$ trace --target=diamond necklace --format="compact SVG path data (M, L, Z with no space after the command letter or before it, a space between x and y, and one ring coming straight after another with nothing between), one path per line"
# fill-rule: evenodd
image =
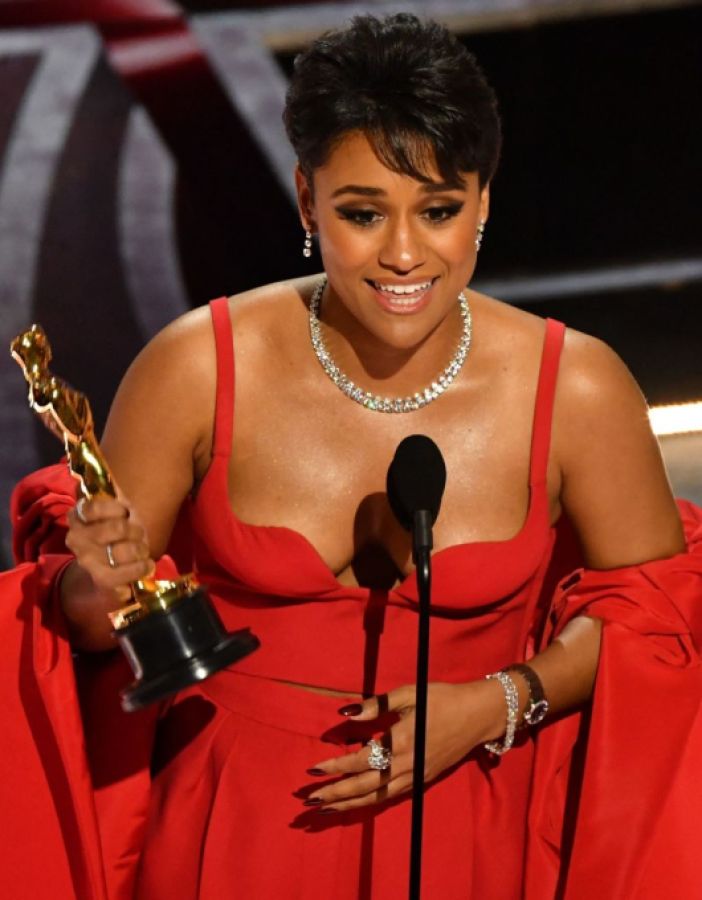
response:
M450 386L462 367L470 348L472 331L472 321L468 302L462 291L459 296L460 313L463 321L461 337L455 354L440 375L425 390L403 398L389 398L373 394L360 388L337 367L325 345L319 319L319 312L323 291L327 281L324 277L317 285L311 297L309 308L309 322L311 341L316 355L325 372L338 388L348 397L366 408L386 413L403 413L419 409L436 399Z

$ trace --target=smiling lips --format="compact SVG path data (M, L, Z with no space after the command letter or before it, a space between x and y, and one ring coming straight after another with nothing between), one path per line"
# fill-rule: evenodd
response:
M435 279L431 279L410 284L396 283L383 283L372 281L367 282L372 288L382 307L390 312L406 314L417 312L426 306L429 300L429 295Z

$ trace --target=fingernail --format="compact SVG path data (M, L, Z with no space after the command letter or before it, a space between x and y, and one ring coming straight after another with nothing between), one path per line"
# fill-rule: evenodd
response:
M341 707L338 711L339 714L345 716L355 716L360 714L363 710L362 704L354 703Z
M308 807L320 805L323 801L320 797L312 797L303 801L303 805Z
M317 813L321 815L329 814L338 812L338 810L332 807L327 807L327 808L316 810Z
M311 768L307 770L307 774L314 776L319 776L327 774L322 769L318 768L317 768Z

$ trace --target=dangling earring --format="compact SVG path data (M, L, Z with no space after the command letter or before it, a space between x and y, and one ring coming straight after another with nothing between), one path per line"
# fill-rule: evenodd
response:
M310 258L312 255L312 234L310 230L305 230L305 236L304 245L302 253L305 258Z
M481 220L479 223L475 240L476 251L480 250L484 234L485 226L485 221Z

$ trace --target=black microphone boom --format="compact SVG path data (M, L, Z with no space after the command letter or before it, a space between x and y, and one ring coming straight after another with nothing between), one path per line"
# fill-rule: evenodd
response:
M412 795L412 821L410 859L410 900L420 900L422 832L428 672L431 577L430 554L432 546L432 526L438 514L446 482L446 468L441 452L431 439L423 435L410 435L399 444L387 475L387 493L391 508L402 527L413 533L413 558L415 563L418 593L418 640L415 712L414 779Z

